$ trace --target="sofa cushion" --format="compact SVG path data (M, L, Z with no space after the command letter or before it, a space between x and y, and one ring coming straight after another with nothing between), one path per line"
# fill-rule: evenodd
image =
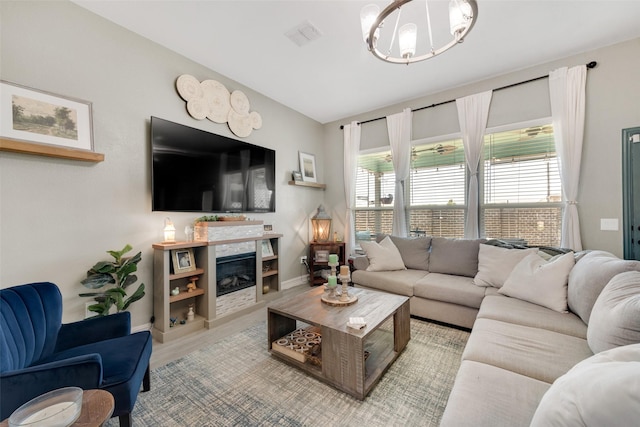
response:
M497 320L520 325L543 329L577 337L583 339L587 339L587 325L576 315L572 313L560 313L539 305L498 294L499 295L486 295L482 302L477 318L484 318Z
M431 242L431 237L426 237L406 238L395 236L389 236L391 240L397 248L400 254L406 268L411 269L428 270L429 258L429 250Z
M431 244L431 252L429 260L429 271L435 273L440 273L457 275L470 277L474 277L478 271L478 255L480 243L484 242L484 239L457 239L438 237L433 237Z
M640 261L623 260L610 253L603 251L592 251L585 254L577 261L575 266L569 275L568 288L568 306L571 311L579 315L584 322L588 324L592 308L597 298L602 290L611 279L617 274L628 271L640 271Z
M461 364L440 423L440 427L484 427L507 426L528 426L544 393L549 389L550 384L491 365L468 360L464 360Z
M402 270L407 269L397 248L389 237L387 235L380 243L374 242L361 242L361 247L365 252L369 260L369 266L367 267L367 271L387 271Z
M594 304L591 314L587 337L590 348L595 353L630 344L640 343L640 272L632 271L616 275L605 287Z
M599 353L579 363L556 381L543 396L531 422L531 426L628 426L637 425L640 418L640 344L617 348Z
M511 249L485 244L480 244L478 256L478 272L474 279L474 283L479 286L489 287L492 286L498 288L502 287L504 283L516 265L525 257L529 254L538 252L538 248L520 249Z
M389 292L402 295L413 296L415 282L430 273L423 270L417 270L407 269L407 270L372 272L364 270L357 270L352 273L352 282L357 285Z
M471 360L489 364L546 382L551 383L566 372L577 363L593 355L585 339L533 327L508 323L491 319L479 318L475 321L473 329L462 356L462 360Z
M436 273L430 273L415 282L414 289L414 295L418 297L447 302L474 308L480 307L484 294L484 288L473 285L473 279L469 277L451 275Z
M574 258L573 253L568 253L551 260L547 261L535 253L531 253L518 263L503 285L499 292L503 294L546 307L559 312L567 312L567 283L569 274L574 265Z

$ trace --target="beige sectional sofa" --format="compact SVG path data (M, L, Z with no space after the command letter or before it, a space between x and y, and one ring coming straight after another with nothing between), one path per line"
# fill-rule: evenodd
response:
M633 425L640 417L640 276L640 262L622 260L605 251L590 251L574 254L541 257L536 249L503 249L485 244L480 240L462 240L424 237L411 240L390 236L385 245L391 240L407 269L395 263L382 243L368 248L367 256L355 258L352 279L355 286L372 288L410 296L412 315L472 329L440 426L612 425Z

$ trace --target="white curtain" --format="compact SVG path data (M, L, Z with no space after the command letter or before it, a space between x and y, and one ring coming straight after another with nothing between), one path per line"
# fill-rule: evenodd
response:
M565 67L552 71L549 76L549 84L553 126L560 174L565 203L563 213L561 246L576 251L582 250L577 202L577 197L580 175L585 113L586 72L586 66L582 65L569 69Z
M410 108L405 108L403 112L392 115L386 117L393 164L395 175L395 191L393 205L393 213L392 234L396 236L407 237L407 226L405 204L405 184L410 175L411 143L412 113Z
M343 129L344 133L344 187L346 207L345 230L344 240L346 244L346 254L353 254L355 246L355 220L354 216L357 169L357 163L360 146L361 126L354 120L350 125L345 125Z
M479 196L478 173L479 164L483 153L484 137L488 116L489 108L492 96L492 91L489 91L472 95L462 98L456 100L459 122L462 134L466 163L469 170L470 176L467 201L467 214L464 233L465 238L475 239L479 237Z

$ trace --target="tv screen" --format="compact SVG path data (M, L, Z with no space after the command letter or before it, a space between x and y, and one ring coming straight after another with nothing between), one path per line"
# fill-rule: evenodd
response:
M151 117L152 177L152 211L225 213L275 212L275 151L262 147L175 123L155 117Z

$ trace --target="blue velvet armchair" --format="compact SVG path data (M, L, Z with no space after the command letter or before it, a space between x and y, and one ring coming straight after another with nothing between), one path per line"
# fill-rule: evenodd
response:
M105 389L114 396L115 404L113 416L118 416L121 427L131 426L131 413L142 384L144 392L149 390L149 361L152 349L152 341L149 331L130 334L130 313L124 312L104 317L98 317L62 325L62 298L58 287L51 283L33 283L0 290L0 419L7 419L15 409L35 397L57 388L75 386L85 389Z

